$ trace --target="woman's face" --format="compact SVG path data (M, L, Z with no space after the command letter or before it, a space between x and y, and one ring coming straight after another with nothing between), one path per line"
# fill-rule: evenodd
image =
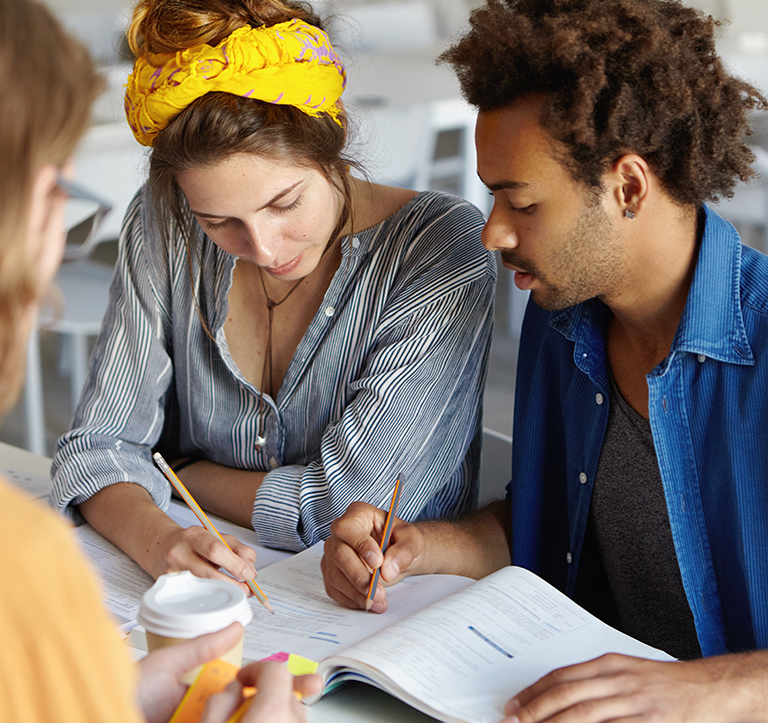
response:
M318 169L283 161L239 153L214 165L182 171L177 180L201 228L222 250L257 265L277 279L287 281L298 280L310 274L316 267L339 220L342 204L340 193Z

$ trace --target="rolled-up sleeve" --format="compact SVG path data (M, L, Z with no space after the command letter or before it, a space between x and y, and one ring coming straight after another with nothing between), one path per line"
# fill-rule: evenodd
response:
M170 498L170 486L152 462L151 450L161 436L165 421L165 404L173 376L173 365L167 349L169 322L166 291L157 287L168 277L169 256L158 254L153 257L146 254L144 240L145 227L143 192L139 192L129 208L121 234L119 255L110 291L109 305L90 361L89 375L74 417L72 430L59 439L52 468L53 488L49 501L53 507L79 519L74 507L109 485L128 481L146 488L158 505L166 509Z

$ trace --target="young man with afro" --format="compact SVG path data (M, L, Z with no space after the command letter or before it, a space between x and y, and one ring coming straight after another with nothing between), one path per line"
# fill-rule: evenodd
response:
M745 143L748 111L767 108L765 99L751 86L728 75L715 51L714 20L673 0L489 0L472 14L470 30L442 58L456 69L466 97L477 109L478 173L495 198L483 237L530 296L521 337L514 414L512 477L506 498L463 520L396 525L385 557L376 543L384 512L357 502L334 524L323 562L327 592L344 605L364 606L371 567L382 566L382 578L390 583L412 574L439 572L481 577L508 563L530 568L610 624L685 661L666 663L612 655L552 672L507 703L508 722L691 721L768 721L768 257L742 245L734 228L706 206L752 176L753 155ZM387 605L385 587L379 586L373 610L383 612Z

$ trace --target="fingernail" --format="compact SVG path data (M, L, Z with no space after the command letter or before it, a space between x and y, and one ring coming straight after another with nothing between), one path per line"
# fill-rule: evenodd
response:
M370 552L365 553L365 559L368 564L373 568L377 567L378 560L378 556L372 551L368 551Z
M400 567L398 563L394 561L387 561L386 566L387 573L385 578L388 580L393 580L399 575L400 571Z
M508 701L505 706L505 712L507 716L512 716L511 723L519 723L519 719L517 718L516 714L520 709L520 705L516 698L513 698Z
M384 611L385 607L385 603L383 602L374 602L374 604L372 605L370 610L373 612L380 613Z

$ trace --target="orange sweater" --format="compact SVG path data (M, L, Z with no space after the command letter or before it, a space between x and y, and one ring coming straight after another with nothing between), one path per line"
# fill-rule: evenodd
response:
M141 717L134 701L135 671L111 621L102 607L95 577L78 549L67 526L40 503L30 500L0 480L0 719L17 723L139 723Z

